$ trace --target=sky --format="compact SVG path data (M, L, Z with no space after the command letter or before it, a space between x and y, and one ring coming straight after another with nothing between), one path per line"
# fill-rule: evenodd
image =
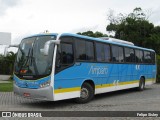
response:
M84 32L89 30L94 31L99 31L103 33L107 34L106 27L109 23L107 20L107 15L110 10L114 10L115 14L122 13L127 14L133 11L133 9L137 7L141 7L142 9L151 13L150 19L148 20L156 25L160 25L160 0L104 0L0 0L0 32L10 32L12 35L12 44L20 43L21 39L29 35L40 33L44 32L45 30L49 30L49 32L56 33L67 32L71 33Z

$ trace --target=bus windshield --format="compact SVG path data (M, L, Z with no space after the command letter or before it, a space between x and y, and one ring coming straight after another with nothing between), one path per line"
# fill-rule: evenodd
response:
M23 39L19 47L18 54L17 52L17 57L15 62L14 71L17 76L21 78L30 79L30 80L33 79L33 80L36 79L43 77L44 77L50 74L52 70L52 61L54 49L54 44L51 45L49 49L49 54L46 56L41 52L44 47L45 43L50 40L56 40L56 36L52 36L46 35L48 36L43 36L31 37Z

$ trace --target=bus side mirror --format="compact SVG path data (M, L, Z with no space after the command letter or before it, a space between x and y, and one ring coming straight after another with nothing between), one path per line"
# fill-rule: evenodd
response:
M40 52L44 54L46 56L47 56L49 52L49 48L52 43L56 44L60 44L60 40L50 40L46 42L43 49L40 49Z
M13 47L14 47L18 48L19 46L19 44L15 45L10 45L6 46L4 52L4 56L6 57L8 53L8 48Z

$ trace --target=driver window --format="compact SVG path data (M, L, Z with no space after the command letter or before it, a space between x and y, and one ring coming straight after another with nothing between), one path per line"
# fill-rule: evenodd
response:
M65 68L73 64L74 60L74 59L73 44L69 43L61 43L58 47L56 59L56 72L60 71Z

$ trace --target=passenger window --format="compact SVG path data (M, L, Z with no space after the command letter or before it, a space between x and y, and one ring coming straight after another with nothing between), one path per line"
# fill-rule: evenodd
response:
M135 55L137 64L138 63L143 63L143 51L141 50L135 50Z
M86 41L86 60L93 61L94 59L94 47L93 42Z
M85 41L77 40L76 43L76 59L79 60L86 60L85 46Z
M105 44L104 46L104 50L105 60L106 62L110 62L111 60L110 49L110 45Z
M112 46L112 58L113 62L119 62L118 50L118 46Z
M94 59L94 49L93 42L82 40L81 40L77 38L75 39L77 39L76 42L76 59L78 60L93 61Z
M110 51L110 46L108 44L96 43L96 52L97 58L95 59L99 62L110 62L111 58Z
M104 62L105 61L104 52L104 48L103 44L99 43L96 43L96 52L97 58L95 59L99 62Z
M125 48L125 62L129 62L134 63L135 62L135 58L134 49L129 48Z
M61 44L61 64L63 65L64 64L69 65L67 64L72 64L74 60L73 49L73 48L72 44L62 43Z
M124 62L124 58L123 47L121 47L113 45L112 48L112 58L113 62L121 62L119 63Z
M144 51L144 62L147 63L151 63L152 62L151 57L151 56L150 52L146 51Z
M155 64L155 53L153 52L151 52L151 58L152 64Z
M119 58L119 62L124 62L124 56L123 47L118 47Z

